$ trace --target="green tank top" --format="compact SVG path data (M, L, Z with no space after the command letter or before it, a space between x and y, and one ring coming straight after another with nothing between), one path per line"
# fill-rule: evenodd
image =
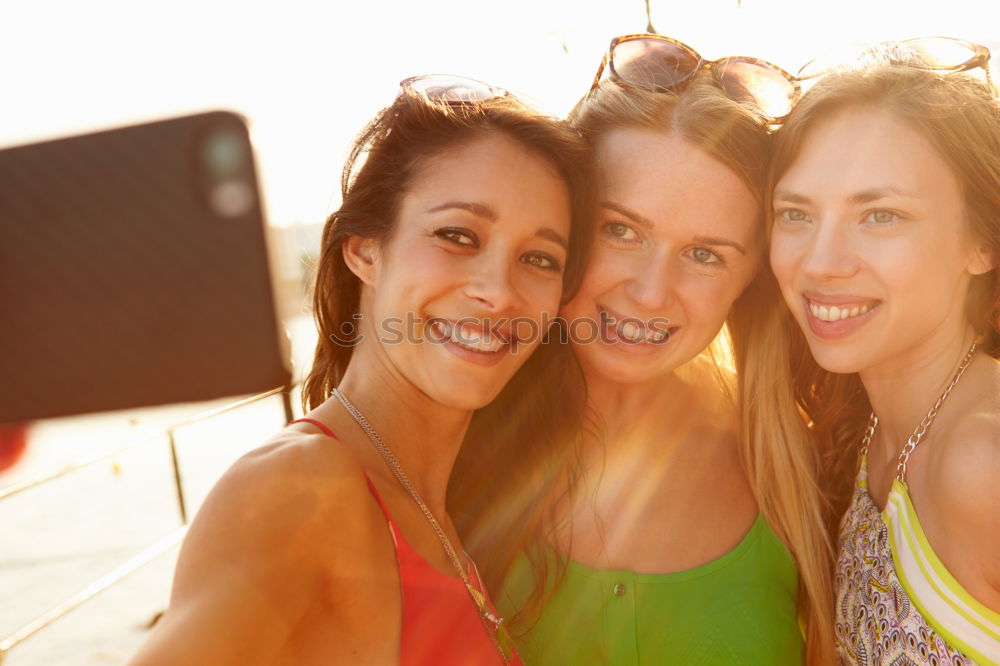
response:
M742 541L731 551L717 559L690 570L667 574L641 574L628 571L594 570L569 560L565 578L543 609L539 619L526 634L513 627L515 640L526 666L542 666L608 664L616 666L676 664L685 666L753 664L786 666L804 663L804 644L796 613L797 572L791 555L760 515ZM516 562L502 592L499 607L504 617L511 617L531 593L534 575L525 557Z

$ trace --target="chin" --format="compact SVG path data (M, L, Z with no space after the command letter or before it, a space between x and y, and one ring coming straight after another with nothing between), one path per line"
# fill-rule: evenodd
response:
M589 354L583 355L578 352L578 359L585 370L585 374L618 384L626 385L643 383L666 373L654 364L649 364L648 359L638 358L623 358L612 350L603 353L599 350L594 350Z
M425 390L426 394L439 404L458 410L473 411L483 408L496 398L503 386L485 386L481 384L465 385L461 380L446 386L439 386Z
M825 343L810 339L808 343L812 356L819 366L829 372L837 374L850 374L860 372L866 365L856 351L849 348L837 348Z

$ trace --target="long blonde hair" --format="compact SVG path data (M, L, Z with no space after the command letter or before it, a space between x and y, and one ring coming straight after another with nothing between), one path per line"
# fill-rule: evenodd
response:
M806 636L807 663L820 664L832 661L834 643L832 597L832 547L828 521L827 501L817 480L820 460L815 451L784 445L794 439L776 440L752 415L759 399L793 401L790 396L778 399L779 389L764 395L752 390L761 382L753 374L759 366L750 360L769 357L777 363L788 350L774 349L771 337L760 319L770 305L776 314L781 301L768 270L763 269L734 304L726 323L736 375L736 400L741 422L740 451L750 484L762 514L794 557L799 572L799 612ZM578 104L569 118L593 144L605 132L627 125L675 132L727 166L744 181L762 206L769 144L768 120L752 107L729 100L705 72L677 95L605 86ZM788 416L787 428L805 428L795 413Z

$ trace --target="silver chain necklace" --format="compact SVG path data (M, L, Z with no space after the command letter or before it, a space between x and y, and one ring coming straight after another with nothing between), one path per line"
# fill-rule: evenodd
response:
M901 481L905 481L906 468L909 456L924 436L935 419L940 408L956 386L973 359L977 346L974 342L961 362L952 380L926 415L917 426L904 445L899 455L897 465L897 478ZM866 454L878 424L878 418L872 410L862 442L862 454Z
M505 645L509 640L502 618L492 613L484 593L474 587L459 559L448 537L400 465L391 450L367 419L347 398L339 389L334 388L331 393L342 405L366 435L400 484L408 493L418 506L438 538L467 590L488 633L503 663L510 664Z

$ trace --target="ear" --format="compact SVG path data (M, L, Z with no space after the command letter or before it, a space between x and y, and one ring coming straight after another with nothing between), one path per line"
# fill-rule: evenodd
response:
M967 270L973 276L981 275L988 272L996 267L997 262L997 258L992 249L985 243L979 243L971 249L969 265L968 263Z
M347 266L364 284L372 285L375 279L379 245L376 239L355 236L351 236L342 242L342 254Z

